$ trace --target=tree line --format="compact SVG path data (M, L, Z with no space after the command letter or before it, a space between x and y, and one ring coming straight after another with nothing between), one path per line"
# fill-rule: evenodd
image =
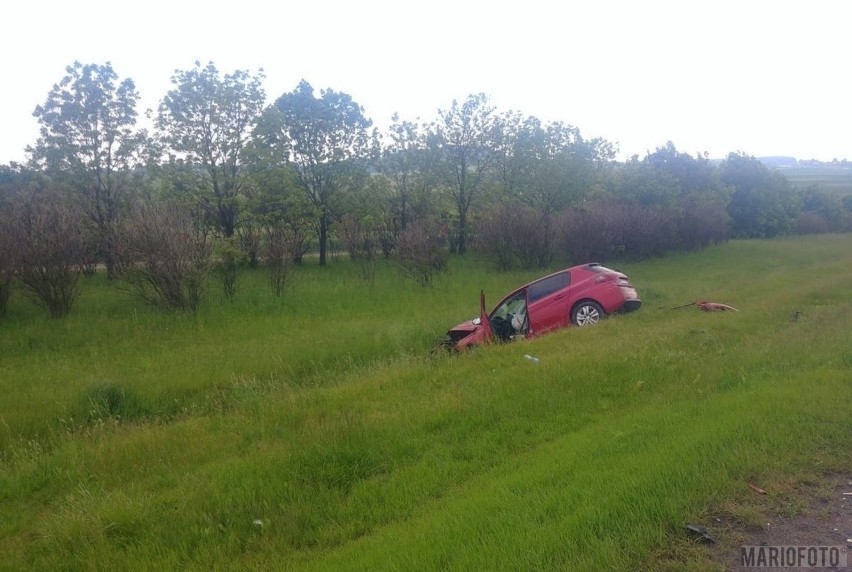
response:
M369 281L380 256L395 259L400 269L425 286L446 266L447 256L477 250L501 269L550 267L554 262L656 256L672 250L694 250L735 237L771 237L792 232L852 231L852 200L814 189L798 189L753 157L736 151L720 162L680 152L670 142L643 156L616 162L614 145L601 138L585 138L576 127L560 122L544 122L520 112L497 110L485 94L472 94L439 110L431 121L408 121L394 115L390 127L381 133L350 95L330 89L317 91L305 80L267 106L263 71L222 73L212 63L174 72L170 88L151 115L153 131L138 127L139 94L130 78L120 78L110 64L73 64L34 112L41 135L28 149L27 164L0 165L0 314L5 311L13 279L54 318L66 314L79 290L80 276L103 266L109 278L150 303L195 311L213 269L227 297L235 295L240 267L265 265L273 294L282 295L293 265L315 250L320 265L327 264L331 246L342 245Z

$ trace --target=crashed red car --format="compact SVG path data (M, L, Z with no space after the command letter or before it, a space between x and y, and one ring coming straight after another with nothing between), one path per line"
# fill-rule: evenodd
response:
M596 263L587 263L562 270L521 286L504 297L491 313L486 312L483 292L480 296L480 317L462 323L449 330L444 344L457 350L492 341L510 341L537 336L572 325L583 326L594 324L609 314L634 311L640 307L641 303L636 290L625 274Z

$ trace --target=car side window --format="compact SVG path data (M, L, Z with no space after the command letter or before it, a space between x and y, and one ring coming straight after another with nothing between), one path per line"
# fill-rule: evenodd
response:
M568 286L570 282L570 275L566 272L562 272L538 281L530 285L528 291L529 301L534 302L544 297Z

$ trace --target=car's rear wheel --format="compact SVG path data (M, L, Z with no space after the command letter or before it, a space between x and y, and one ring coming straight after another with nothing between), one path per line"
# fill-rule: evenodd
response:
M593 301L583 301L575 306L571 315L571 321L576 326L583 326L592 325L597 323L606 316L601 306Z

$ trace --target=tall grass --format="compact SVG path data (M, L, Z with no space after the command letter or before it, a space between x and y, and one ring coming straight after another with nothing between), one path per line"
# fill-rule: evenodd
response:
M0 490L0 562L9 569L413 569L636 569L681 535L683 522L741 491L747 482L770 483L785 476L849 468L852 359L852 251L848 234L791 240L735 242L699 253L622 266L645 299L642 310L586 329L569 329L530 342L482 348L457 356L427 357L430 344L448 326L475 313L477 291L484 286L492 301L530 275L492 275L472 260L460 262L429 291L398 280L389 268L381 268L373 286L362 282L349 265L300 269L292 291L278 303L263 290L262 277L247 280L233 305L210 300L199 318L165 315L125 302L105 283L92 283L65 324L41 323L20 306L2 326L1 397L4 454ZM739 307L740 313L705 314L694 308L668 309L702 297ZM537 365L522 359L525 353L541 358Z

